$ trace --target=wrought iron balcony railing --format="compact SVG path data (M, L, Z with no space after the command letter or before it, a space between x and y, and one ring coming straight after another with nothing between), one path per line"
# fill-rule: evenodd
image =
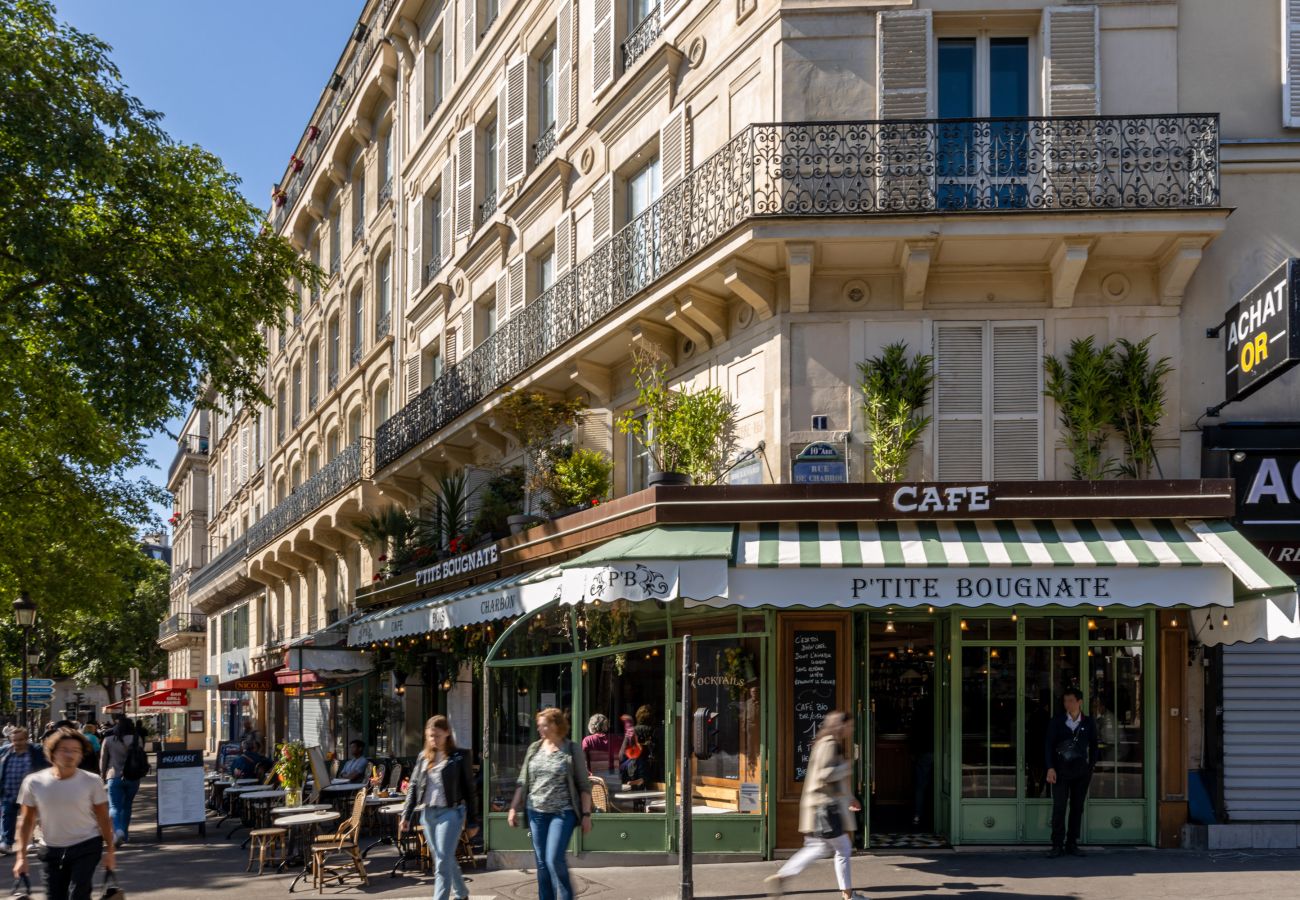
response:
M391 199L392 193L392 178L386 179L379 191L378 198L378 206L383 207Z
M169 467L168 480L170 481L182 464L188 454L206 455L209 451L208 437L204 435L186 434L179 437L177 452Z
M375 337L376 341L381 340L389 334L391 327L391 314L388 310L380 313L376 320Z
M556 144L556 126L553 122L549 127L545 129L533 145L533 166L539 165L554 152Z
M442 268L442 261L439 252L436 251L425 267L423 275L423 280L422 287L427 285L435 279L437 272Z
M205 634L207 627L207 618L204 614L195 612L175 613L159 625L158 637L159 641L181 633Z
M190 583L190 589L192 593L229 571L236 565L241 564L245 556L248 542L248 534L246 533L234 541L214 559L192 576Z
M329 274L332 276L338 275L341 265L340 252L337 246L331 250Z
M363 349L360 345L352 347L350 354L351 367L355 367L360 364L363 354Z
M376 430L376 460L380 469L636 296L744 222L750 219L816 217L1209 208L1219 205L1218 115L1159 116L809 123L752 125L664 192L658 200L436 380Z
M479 217L478 224L481 225L487 222L495 212L497 208L497 193L494 191L486 193L482 202L479 207Z
M339 377L337 370L332 370L329 374L327 380L327 391L331 392L337 388Z
M364 235L365 225L364 221L359 221L354 224L352 232L353 243L354 247L358 243L360 243Z
M348 446L263 517L251 526L248 532L248 547L250 551L260 548L349 487L364 478L369 478L373 472L373 440L362 436Z
M277 649L284 641L285 630L283 624L272 629L268 629L268 633L262 646L265 650Z
M637 25L622 44L623 68L626 71L650 48L662 33L662 20L660 12L661 7L656 5Z

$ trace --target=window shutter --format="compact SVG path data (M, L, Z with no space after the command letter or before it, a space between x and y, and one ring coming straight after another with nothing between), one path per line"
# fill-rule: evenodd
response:
M929 57L933 34L931 10L908 10L877 13L877 117L882 119L933 118L935 114L934 95Z
M466 498L466 520L472 524L477 518L486 497L485 485L493 477L493 470L478 466L470 465L464 467L462 473L465 478L464 486Z
M421 356L419 352L415 352L406 362L406 379L405 402L410 403L419 394L421 382Z
M449 264L453 255L454 233L454 213L456 192L454 182L455 164L450 157L444 164L442 170L440 193L440 214L442 218L440 226L440 260L443 267Z
M614 0L593 0L594 4L593 20L594 24L592 41L593 63L593 96L597 96L613 83L615 76L617 42L614 31L615 20L614 9Z
M505 266L497 277L495 284L495 294L496 324L499 329L509 318L511 313L510 294L510 272L509 267Z
M936 322L935 327L935 354L936 378L933 391L935 436L934 468L937 481L983 480L985 467L984 417L985 407L985 325L981 322Z
M521 253L508 264L510 289L509 314L512 317L519 315L523 310L526 304L526 273L525 258Z
M613 232L613 174L607 174L594 187L592 193L593 249L597 248L605 241L611 237Z
M1044 10L1042 20L1042 40L1044 59L1044 93L1043 112L1044 116L1099 115L1098 20L1096 6L1075 7L1049 7ZM1287 0L1294 5L1297 0Z
M442 95L444 100L451 94L455 81L455 66L454 27L450 26L451 16L445 16L442 37L442 50L441 54L443 67Z
M448 327L445 332L445 355L446 362L449 367L456 364L458 357L458 337L456 327Z
M605 454L610 458L613 454L613 431L610 414L606 411L597 409L589 409L583 413L576 430L576 442L578 446Z
M506 184L506 162L508 154L507 135L507 91L506 80L503 76L502 83L498 91L497 102L497 113L495 125L497 150L496 157L496 180L498 207Z
M472 63L477 40L477 28L476 17L478 0L462 0L462 6L464 10L463 29L463 48L465 69L467 73Z
M241 430L239 472L239 481L241 485L247 482L249 478L251 449L250 430L249 425L244 425Z
M686 117L686 105L681 103L675 111L671 112L660 129L660 144L661 178L662 190L666 191L673 185L684 177L689 168L689 123Z
M410 244L411 242L411 273L410 280L412 296L418 294L425 284L422 262L423 255L425 211L425 199L422 195L417 197L412 206Z
M570 105L576 106L575 80L573 76L574 61L576 56L573 35L576 7L574 0L566 0L561 5L557 18L556 59L556 134L565 134L576 122L576 112Z
M412 99L411 106L413 110L413 117L411 134L417 136L421 134L425 123L424 112L425 86L425 66L431 63L423 47L417 55L413 65L413 72L410 81L409 95Z
M527 105L526 84L527 62L526 58L519 58L509 64L506 79L506 124L505 177L503 184L513 184L524 177L526 169L526 115Z
M574 236L574 219L572 211L566 210L560 214L554 229L554 272L556 279L570 270L574 262L573 257L575 243Z
M462 356L467 356L475 347L477 343L475 331L475 311L473 302L467 302L462 311L459 331L461 336L460 340Z
M1035 480L1041 477L1042 463L1041 415L1042 409L1042 354L1039 322L995 322L991 324L992 365L991 477L995 480Z
M474 164L474 127L462 129L457 138L457 167L455 213L456 237L462 237L471 234L473 230Z
M660 0L662 9L661 22L661 28L666 26L675 15L683 8L687 5L686 0Z

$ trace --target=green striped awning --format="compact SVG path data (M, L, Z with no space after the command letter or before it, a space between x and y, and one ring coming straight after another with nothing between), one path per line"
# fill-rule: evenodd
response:
M762 523L738 525L733 551L734 568L842 568L1153 567L1224 566L1233 573L1237 596L1295 592L1295 583L1226 522L1160 519L1036 519L1030 520L827 522Z

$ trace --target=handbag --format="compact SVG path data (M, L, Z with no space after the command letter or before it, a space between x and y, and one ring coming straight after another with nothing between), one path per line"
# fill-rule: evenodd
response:
M1067 777L1076 777L1085 773L1089 763L1085 745L1081 744L1079 739L1084 729L1081 724L1073 733L1070 738L1059 742L1055 749L1056 754L1061 763L1062 772Z
M814 836L825 839L833 839L843 835L844 831L841 808L838 800L833 799L820 804L814 814Z
M106 868L103 883L103 889L98 900L125 900L126 896L125 892L118 884L114 871Z

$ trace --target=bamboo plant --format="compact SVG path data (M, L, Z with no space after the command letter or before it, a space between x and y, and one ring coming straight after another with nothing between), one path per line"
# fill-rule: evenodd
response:
M1135 343L1122 338L1117 341L1112 371L1112 391L1116 402L1112 424L1124 443L1124 461L1119 467L1120 472L1131 478L1148 478L1153 467L1158 471L1159 465L1154 446L1154 434L1166 411L1165 377L1172 372L1169 357L1152 360L1149 346L1152 336Z
M1072 458L1071 472L1074 479L1092 481L1104 479L1117 471L1116 460L1106 455L1107 436L1115 417L1116 403L1112 389L1115 352L1111 344L1098 346L1093 335L1072 341L1068 352L1062 360L1049 355L1043 359L1047 377L1045 393L1056 402L1064 435L1063 441Z
M932 356L919 354L908 359L906 342L896 342L885 347L882 354L859 364L868 437L872 447L872 476L882 484L904 479L911 453L931 421L931 417L920 413L928 402L934 377Z

